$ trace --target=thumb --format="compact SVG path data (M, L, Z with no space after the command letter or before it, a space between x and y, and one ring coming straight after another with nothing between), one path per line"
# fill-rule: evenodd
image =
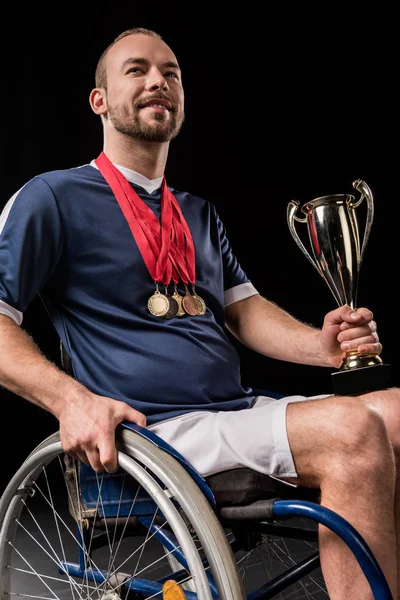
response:
M127 405L127 407L125 413L124 418L129 421L144 427L146 426L146 416L142 413L138 411Z
M326 324L332 326L339 326L343 323L349 323L356 322L360 317L356 310L355 310L346 304L332 311L326 315Z

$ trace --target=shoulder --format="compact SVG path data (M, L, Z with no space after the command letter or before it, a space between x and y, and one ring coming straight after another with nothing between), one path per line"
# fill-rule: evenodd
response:
M181 190L168 186L171 192L175 197L180 205L188 205L192 207L196 210L202 211L205 210L209 212L214 216L216 215L215 205L209 200L199 195L193 193L189 191Z
M31 209L35 212L55 208L57 204L57 200L62 197L63 193L75 187L80 182L93 180L94 181L99 180L99 174L96 169L87 164L80 167L56 170L39 173L26 182L18 189L11 196L1 211L3 217L8 215L11 211L22 210L27 211Z
M88 181L92 180L95 181L99 179L99 172L89 164L86 164L82 166L43 172L36 175L22 185L16 193L20 193L22 191L32 190L34 188L41 189L46 189L46 187L53 189L70 184L75 182Z
M31 182L35 182L38 184L42 183L46 184L54 191L61 189L69 185L78 185L85 182L89 183L98 181L102 177L98 170L89 164L85 164L85 165L63 169L47 171L37 175Z

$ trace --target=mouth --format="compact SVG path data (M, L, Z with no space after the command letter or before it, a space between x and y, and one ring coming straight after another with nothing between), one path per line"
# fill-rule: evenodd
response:
M153 98L139 104L140 109L148 108L163 112L164 111L172 112L172 106L171 102L165 99L159 98Z

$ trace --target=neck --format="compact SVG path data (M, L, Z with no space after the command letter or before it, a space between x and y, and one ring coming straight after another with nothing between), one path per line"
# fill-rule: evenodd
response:
M115 164L128 168L141 174L149 179L155 179L163 176L165 169L168 154L169 142L162 143L148 142L125 137L116 141L106 140L103 149L108 158Z

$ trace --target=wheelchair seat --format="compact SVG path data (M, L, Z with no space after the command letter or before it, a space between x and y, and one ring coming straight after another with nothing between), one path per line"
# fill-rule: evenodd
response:
M258 501L272 498L305 500L309 501L318 502L320 495L320 491L315 489L301 487L287 484L273 477L259 473L249 468L242 467L225 471L206 477L206 481L214 495L218 509L227 506L246 506Z

